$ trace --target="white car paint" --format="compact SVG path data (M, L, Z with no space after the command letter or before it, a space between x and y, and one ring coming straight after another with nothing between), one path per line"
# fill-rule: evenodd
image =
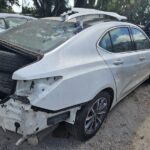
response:
M83 30L52 51L45 54L41 60L20 69L13 73L13 79L17 81L17 85L15 95L22 97L27 97L31 104L25 104L16 100L14 96L8 101L4 105L0 110L0 125L6 130L16 131L14 124L17 122L21 123L18 132L25 138L38 132L48 127L47 123L47 119L69 111L71 114L69 118L65 121L74 124L76 113L82 106L82 104L89 102L99 93L104 90L110 88L113 92L113 101L112 108L125 96L135 88L148 77L150 73L149 68L150 64L149 57L149 50L125 53L114 54L105 50L98 46L98 43L105 33L110 30L117 27L133 27L139 29L138 27L132 24L123 22L99 22ZM32 106L40 108L51 112L36 111L32 110ZM123 58L123 64L121 63L116 65L116 61L122 61ZM146 57L146 61L141 61L141 57ZM144 69L144 73L139 72L139 66L141 70ZM30 87L34 81L34 88Z
M99 55L96 48L96 43L104 30L115 25L119 25L122 24L118 22L106 25L103 28L97 24L95 28L92 27L88 28L75 36L71 39L53 51L47 54L39 61L21 69L13 73L13 80L33 80L37 79L58 76L62 76L62 78L58 84L55 88L49 87L51 92L48 92L48 94L45 98L41 97L39 100L36 98L31 99L31 103L35 106L41 107L46 109L50 109L55 111L78 104L83 103L90 100L94 98L96 94L103 89L109 87L115 90L115 86L114 80L108 67L101 57ZM90 37L93 37L93 40L88 41ZM51 97L52 101L49 101L49 97ZM98 77L101 75L103 78ZM100 32L97 32L98 28ZM84 54L86 49L86 55ZM43 68L40 71L39 68ZM101 25L106 24L105 22ZM91 87L88 86L90 83ZM81 87L77 89L76 87ZM79 44L76 43L83 43ZM56 61L53 60L60 60ZM72 101L69 100L72 99Z

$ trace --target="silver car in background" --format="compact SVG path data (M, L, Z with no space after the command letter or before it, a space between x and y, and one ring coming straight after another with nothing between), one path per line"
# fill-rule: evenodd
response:
M18 14L14 14L0 13L0 33L5 31L11 28L15 27L19 25L21 25L27 22L32 20L36 20L36 18L27 16L20 15Z

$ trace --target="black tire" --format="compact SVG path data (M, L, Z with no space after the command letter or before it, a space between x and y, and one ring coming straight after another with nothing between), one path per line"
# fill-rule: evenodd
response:
M0 51L0 72L11 73L12 73L18 69L29 63L29 60L28 60L24 57L18 54L12 53L10 52Z
M83 107L82 108L81 110L77 112L76 119L74 125L68 124L67 123L67 128L70 134L74 136L76 138L81 141L86 141L93 137L97 132L100 128L106 117L109 111L111 104L111 98L110 94L106 91L102 92L95 97L92 101L88 103ZM101 98L105 98L107 101L107 107L105 115L104 113L101 121L101 122L93 132L89 133L88 134L85 130L85 123L91 108L95 106L95 105L98 101L99 99L99 102ZM91 128L93 126L92 124Z
M15 71L28 64L31 63L31 60L27 58L26 57L16 53L10 52L8 52L0 50L0 99L4 99L3 98L8 96L8 95L12 94L12 93L14 89L14 87L16 83L16 81L12 80L12 75Z
M12 75L10 74L4 73L0 73L0 95L1 97L2 93L8 95L10 95L12 92L14 88L13 88L15 84L15 81L12 80Z

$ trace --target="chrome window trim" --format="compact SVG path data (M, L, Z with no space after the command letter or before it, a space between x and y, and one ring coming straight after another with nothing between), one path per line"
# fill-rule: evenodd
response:
M132 27L133 28L140 30L148 39L150 43L150 39L143 30L138 27L133 26L129 25L123 25L119 26L115 26L110 28L105 31L104 32L100 37L96 44L96 46L99 53L98 47L99 48L108 53L116 55L115 54L133 53L133 52L136 53L134 52L145 51L149 49L138 50L134 50L123 52L119 52L117 53L111 52L101 47L99 44L104 36L109 32L114 29L126 27L129 29L129 33L130 32ZM130 34L131 40L131 42L135 43L134 42L133 40L132 42L132 37L131 36L133 36L131 32Z

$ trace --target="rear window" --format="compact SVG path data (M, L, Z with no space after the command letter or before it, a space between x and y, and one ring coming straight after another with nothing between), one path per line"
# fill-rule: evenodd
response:
M79 27L75 23L63 22L51 20L37 20L39 21L35 21L29 22L16 28L12 29L8 32L5 33L0 36L0 40L8 42L16 46L19 46L28 50L39 53L45 53L50 51L62 44L73 36L79 31Z

